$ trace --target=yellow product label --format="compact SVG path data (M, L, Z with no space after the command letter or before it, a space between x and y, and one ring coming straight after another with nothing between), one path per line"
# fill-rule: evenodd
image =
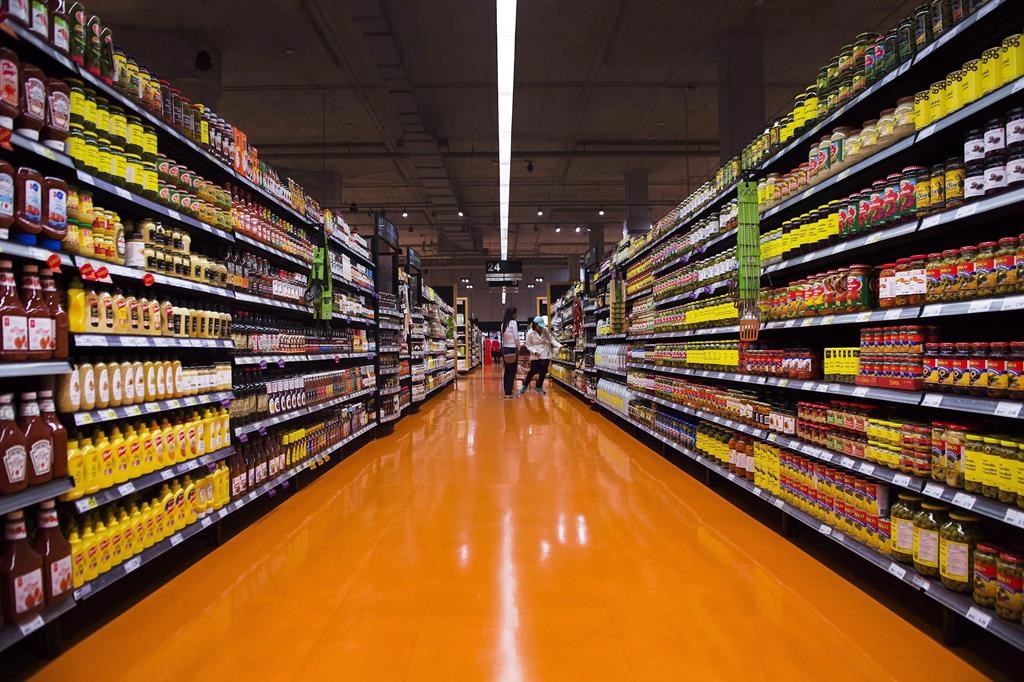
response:
M158 147L156 131L149 132L144 130L143 137L143 148L145 153L155 155L157 154Z
M980 481L984 486L998 487L998 456L986 452L982 452L980 458Z
M914 529L913 522L907 519L893 518L891 532L891 545L894 550L909 554L914 552Z
M938 531L928 530L922 529L915 526L913 537L913 555L914 561L923 565L931 567L937 567L938 563L939 535Z
M948 579L965 582L969 579L971 569L970 564L970 546L966 543L962 543L940 539L940 575Z
M84 120L86 116L86 100L84 94L81 90L72 90L70 94L70 112L73 117L82 117Z
M105 135L109 133L110 123L110 117L109 110L101 107L98 107L96 111L96 127L100 135Z
M1015 492L1016 480L1016 471L1018 462L1005 457L998 457L996 463L996 485L1000 491L1011 493Z
M127 137L127 118L122 114L113 113L110 117L109 129L111 137L115 138L115 141L124 141Z
M965 445L963 449L963 465L965 481L981 483L981 468L980 464L981 454L976 445Z
M128 145L134 145L143 148L145 143L144 136L144 131L142 125L139 123L128 123L128 136L127 141Z
M85 99L84 106L84 120L86 121L87 127L96 125L97 115L97 107L94 99Z
M1015 464L1014 471L1015 484L1014 489L1017 495L1024 496L1024 462L1018 460Z

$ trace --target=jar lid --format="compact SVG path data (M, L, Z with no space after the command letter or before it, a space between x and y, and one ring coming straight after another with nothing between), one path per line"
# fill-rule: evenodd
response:
M999 239L998 244L1003 245L1014 244L1018 242L1017 238L1013 237L1006 237Z
M922 508L934 511L945 511L948 507L945 505L935 502L922 502Z
M965 512L955 511L950 511L949 516L951 519L963 522L975 522L979 521L979 517Z
M946 160L946 165L948 166L952 165L955 166L959 165L963 165L963 161L958 157L952 157Z
M927 258L928 257L923 254L918 254L920 255L914 255L910 256L909 260L923 260Z
M997 555L1001 552L1001 548L997 545L990 543L986 543L980 542L976 545L975 552L981 552L987 554Z
M986 242L979 243L978 248L993 248L996 246L996 242L992 241L986 241Z
M928 168L924 166L915 165L913 166L908 166L902 169L902 173L905 174L917 173L928 170Z
M998 558L1005 563L1015 564L1017 565L1024 564L1024 557L1017 553L1021 550L1015 549L1013 550L1001 551Z

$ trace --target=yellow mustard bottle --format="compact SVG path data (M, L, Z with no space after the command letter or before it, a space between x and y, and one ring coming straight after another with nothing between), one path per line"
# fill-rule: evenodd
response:
M174 527L175 495L173 490L166 482L161 488L158 501L159 509L157 513L158 528L158 538L163 539L173 533Z
M155 394L155 400L162 400L167 398L167 392L165 368L165 362L158 359L153 362L156 383Z
M85 545L80 536L78 530L70 530L68 537L68 542L71 548L72 570L72 582L73 588L77 589L85 583L86 567Z
M67 447L67 459L68 475L72 478L73 484L73 488L59 497L64 501L71 501L81 498L84 493L85 487L85 475L84 462L77 437L68 438Z
M92 363L88 361L78 364L79 380L79 385L81 390L80 405L80 409L84 411L92 411L95 407L96 399L95 376Z
M206 422L194 411L191 416L191 422L193 425L192 433L194 434L193 439L193 451L196 457L202 456L207 452L206 433Z
M144 517L137 504L133 503L130 508L129 512L134 539L134 553L137 554L147 548L145 535L146 531Z
M138 424L139 450L139 458L138 467L139 475L151 473L154 469L153 440L153 435L148 424L143 421Z
M230 446L232 441L232 435L230 427L230 423L228 410L225 408L220 408L219 412L221 425L221 448L225 448Z
M136 403L143 403L147 401L145 387L145 375L143 363L136 358L130 360L131 367L130 374L133 377L135 398Z
M113 308L113 298L110 291L102 290L97 293L98 315L98 331L105 334L113 334L116 326L116 314Z
M128 304L128 300L118 288L112 296L112 303L114 314L114 333L120 335L130 334L130 326Z
M175 480L172 490L174 496L172 520L172 527L176 530L181 530L186 524L186 504L185 489L179 480Z
M123 551L123 541L121 524L117 517L114 509L108 508L105 520L106 531L109 538L110 546L110 568L114 568L124 560Z
M184 507L184 525L189 525L195 522L197 518L197 507L198 503L197 494L197 486L187 474L184 480L184 492L185 496Z
M82 536L82 549L85 559L83 575L83 584L96 578L99 574L99 552L98 539L93 529L91 521L86 521L83 527Z
M119 363L115 361L111 361L107 366L109 378L109 390L110 396L109 403L109 407L118 407L124 404L123 375Z
M101 519L96 519L94 525L94 532L96 536L96 542L98 550L98 570L100 575L106 573L111 567L112 556L111 555L111 546L109 534L105 525Z
M144 396L146 402L151 402L157 400L157 379L155 363L149 359L142 363L144 376Z
M83 494L92 494L96 492L100 489L102 481L102 469L98 451L94 446L90 438L83 437L79 439L79 446L80 454L83 464Z
M123 395L123 404L127 406L136 404L134 374L132 367L132 363L127 359L122 359L117 364L117 370L120 376L121 388Z
M95 333L102 333L106 331L101 323L101 313L99 294L97 291L91 289L86 291L84 300L85 306L85 331Z
M98 430L96 434L97 441L95 445L98 452L98 456L100 469L100 489L104 489L114 485L115 475L115 460L114 451L108 438L104 431Z
M135 547L135 539L134 524L128 512L122 507L119 511L118 516L118 520L121 531L121 552L122 560L127 560L134 556L138 551Z
M69 284L67 289L68 305L68 328L71 333L85 333L93 330L90 325L89 316L86 301L86 294L82 282L79 278L75 277Z
M181 462L190 460L195 456L194 451L191 446L191 440L189 432L190 426L189 422L179 420L175 425L175 433L177 441L176 461Z
M157 541L155 527L155 515L154 506L148 501L142 503L141 512L143 523L143 548L147 549Z
M126 426L126 437L128 448L128 469L129 479L137 477L145 473L142 469L143 451L143 446L142 433L132 425Z
M115 426L112 430L110 436L110 446L113 456L113 483L116 484L122 483L128 480L128 450L125 438L119 427Z

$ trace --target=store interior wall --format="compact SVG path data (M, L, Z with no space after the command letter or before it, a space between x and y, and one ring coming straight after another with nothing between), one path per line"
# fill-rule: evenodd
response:
M429 265L425 267L424 281L432 286L453 285L456 290L456 296L467 296L470 300L470 315L481 321L501 321L506 305L515 305L519 312L519 319L525 319L535 313L537 298L547 296L549 283L564 283L578 278L578 273L569 274L567 267L554 267L534 266L524 263L522 283L518 292L508 291L506 298L507 304L501 304L501 289L489 289L484 279L484 270L482 264L478 267ZM467 289L459 280L464 277L471 278L474 289ZM545 278L543 282L534 282L537 276ZM534 283L534 289L527 288L527 283Z

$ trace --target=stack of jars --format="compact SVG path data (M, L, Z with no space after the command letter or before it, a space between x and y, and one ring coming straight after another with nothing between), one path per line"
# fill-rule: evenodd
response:
M1024 342L962 342L958 343L926 343L923 360L924 389L986 397L1024 399Z
M773 349L748 348L740 350L740 360L739 371L748 374L774 376L802 380L812 379L818 376L819 362L817 355L812 350L799 348L787 349Z
M1012 294L1021 291L1024 281L1024 239L1005 237L997 241L987 241L975 246L966 246L928 255L926 263L927 290L925 294L925 302L949 302Z
M905 390L920 390L922 375L922 359L925 343L935 338L936 330L932 327L918 325L906 326L861 329L861 345L859 373L856 383L871 386L875 385Z
M872 308L871 281L873 269L869 265L856 264L797 280L787 286L776 289L762 289L761 302L763 318L769 320L779 320L828 314L849 313L868 310Z
M683 267L667 275L659 276L654 282L654 299L659 300L693 291L701 287L707 287L720 282L727 281L734 278L738 268L735 247L721 254Z

